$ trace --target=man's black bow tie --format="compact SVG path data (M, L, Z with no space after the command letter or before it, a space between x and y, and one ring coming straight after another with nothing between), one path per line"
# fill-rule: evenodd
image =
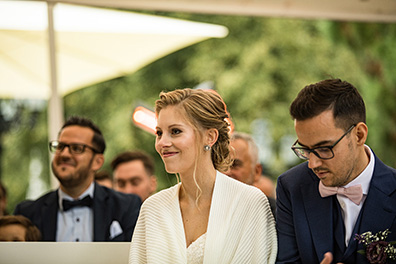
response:
M91 207L93 202L92 198L89 195L80 200L74 200L72 201L64 199L62 201L63 209L64 211L68 211L70 209L74 207L81 207L86 206Z

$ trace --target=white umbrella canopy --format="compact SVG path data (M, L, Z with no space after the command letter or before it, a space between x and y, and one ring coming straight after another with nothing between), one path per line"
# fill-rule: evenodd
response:
M181 20L129 12L69 5L59 4L54 7L53 13L55 36L57 80L58 93L63 96L77 89L99 82L131 73L163 56L185 47L212 37L221 38L227 36L227 29L222 26ZM47 99L51 96L50 64L49 51L47 7L45 2L8 1L0 1L0 98L28 98Z
M59 129L63 122L63 107L61 97L75 90L100 82L131 73L160 58L177 50L210 38L224 38L228 33L227 28L223 26L116 10L62 4L48 3L44 1L0 1L0 98L39 99L49 99L48 126L50 140L56 138Z

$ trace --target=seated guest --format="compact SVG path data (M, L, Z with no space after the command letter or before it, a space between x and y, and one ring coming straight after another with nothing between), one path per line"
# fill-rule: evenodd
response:
M111 163L111 166L113 170L114 185L114 189L121 192L135 194L139 196L144 202L150 195L156 191L157 185L157 180L154 174L154 161L152 157L141 151L127 151L116 156Z
M46 194L35 201L24 201L16 206L15 214L21 214L27 217L40 229L44 241L80 241L84 242L99 241L130 241L141 206L141 199L135 195L120 193L102 186L94 182L95 172L99 170L104 162L105 140L100 130L91 120L81 117L70 117L63 126L56 141L51 141L49 145L51 151L55 154L52 163L52 171L60 183L59 189Z
M113 180L111 175L112 174L105 170L102 170L95 173L95 181L99 184L108 188L112 189L113 187Z
M23 241L41 241L41 234L38 228L27 218L21 215L8 215L6 216L0 217L0 241L14 242Z

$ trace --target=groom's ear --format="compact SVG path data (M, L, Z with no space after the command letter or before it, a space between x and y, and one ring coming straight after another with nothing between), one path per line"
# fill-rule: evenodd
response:
M354 134L357 140L358 141L356 141L359 146L364 145L367 139L368 131L367 125L365 123L361 122L359 122L356 126L355 130L356 130Z

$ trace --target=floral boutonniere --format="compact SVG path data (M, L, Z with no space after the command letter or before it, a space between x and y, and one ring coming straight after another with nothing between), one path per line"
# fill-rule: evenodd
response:
M387 228L385 231L381 231L373 235L372 232L366 232L360 235L358 234L355 235L355 240L358 240L359 245L361 243L365 245L365 250L359 250L358 253L365 255L370 263L374 263L383 264L387 263L387 260L396 260L396 248L392 245L396 244L396 241L390 242L385 241L390 232Z

